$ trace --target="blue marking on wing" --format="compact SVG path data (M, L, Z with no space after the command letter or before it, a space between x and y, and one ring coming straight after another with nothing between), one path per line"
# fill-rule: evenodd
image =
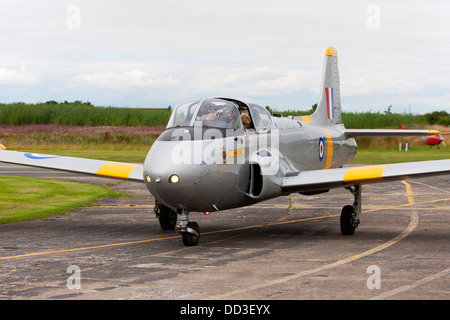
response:
M45 159L58 158L55 156L44 156L34 155L30 153L24 153L25 157L32 159L43 160L41 159Z

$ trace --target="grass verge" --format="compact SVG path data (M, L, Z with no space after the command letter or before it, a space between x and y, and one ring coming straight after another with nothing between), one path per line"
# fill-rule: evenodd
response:
M351 162L354 164L382 164L408 162L434 160L442 160L450 158L450 148L444 148L436 149L436 147L430 148L426 146L415 146L417 147L412 147L407 151L399 151L398 147L386 148L359 149L356 156Z
M0 176L0 224L44 218L53 215L63 214L80 207L93 205L98 198L107 197L125 196L125 194L111 191L105 187L66 181L24 177Z

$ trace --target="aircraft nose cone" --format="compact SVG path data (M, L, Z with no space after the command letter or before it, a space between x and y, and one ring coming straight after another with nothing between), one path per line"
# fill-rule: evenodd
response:
M149 152L144 164L144 181L151 194L160 202L172 209L183 209L190 212L213 212L235 207L249 202L246 194L248 187L249 167L245 165L235 165L223 163L213 163L190 161L191 157L195 159L196 142L191 143L183 141L156 141ZM179 151L184 148L188 156L180 162Z
M190 202L190 200L194 195L199 175L195 173L195 167L179 163L173 159L172 152L175 143L167 142L160 142L156 141L147 155L144 165L144 178L147 188L154 197L165 205L174 209L181 208L186 208Z

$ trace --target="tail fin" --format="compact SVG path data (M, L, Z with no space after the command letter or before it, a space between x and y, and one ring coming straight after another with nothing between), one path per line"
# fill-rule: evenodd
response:
M323 77L320 92L319 101L316 110L310 117L311 123L315 124L326 125L338 124L342 123L341 116L340 84L339 83L339 74L336 49L332 47L327 47L326 52L323 73Z

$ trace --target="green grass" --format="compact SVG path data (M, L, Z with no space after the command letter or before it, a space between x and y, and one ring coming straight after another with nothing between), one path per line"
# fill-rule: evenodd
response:
M4 104L0 103L0 123L7 125L47 124L75 126L85 125L104 126L157 126L162 124L166 125L171 114L171 109L145 109L106 107L97 107L92 105L88 102L84 103L80 101L59 103L55 101L47 101L49 102L30 104L20 102Z
M50 150L61 150L65 149L82 150L110 150L147 151L160 134L164 128L154 127L150 128L146 127L115 127L93 126L76 126L38 125L24 125L22 126L0 126L0 142L11 150L29 150L33 149Z
M52 215L64 214L77 208L93 205L98 198L107 197L123 196L124 194L111 191L105 187L65 181L25 177L0 176L0 223L6 223L23 221L46 218Z
M450 159L450 148L444 148L436 149L436 147L430 148L427 146L417 146L409 148L407 152L403 150L399 151L398 147L384 148L358 149L357 155L350 163L357 164L382 164L406 162L436 160Z

